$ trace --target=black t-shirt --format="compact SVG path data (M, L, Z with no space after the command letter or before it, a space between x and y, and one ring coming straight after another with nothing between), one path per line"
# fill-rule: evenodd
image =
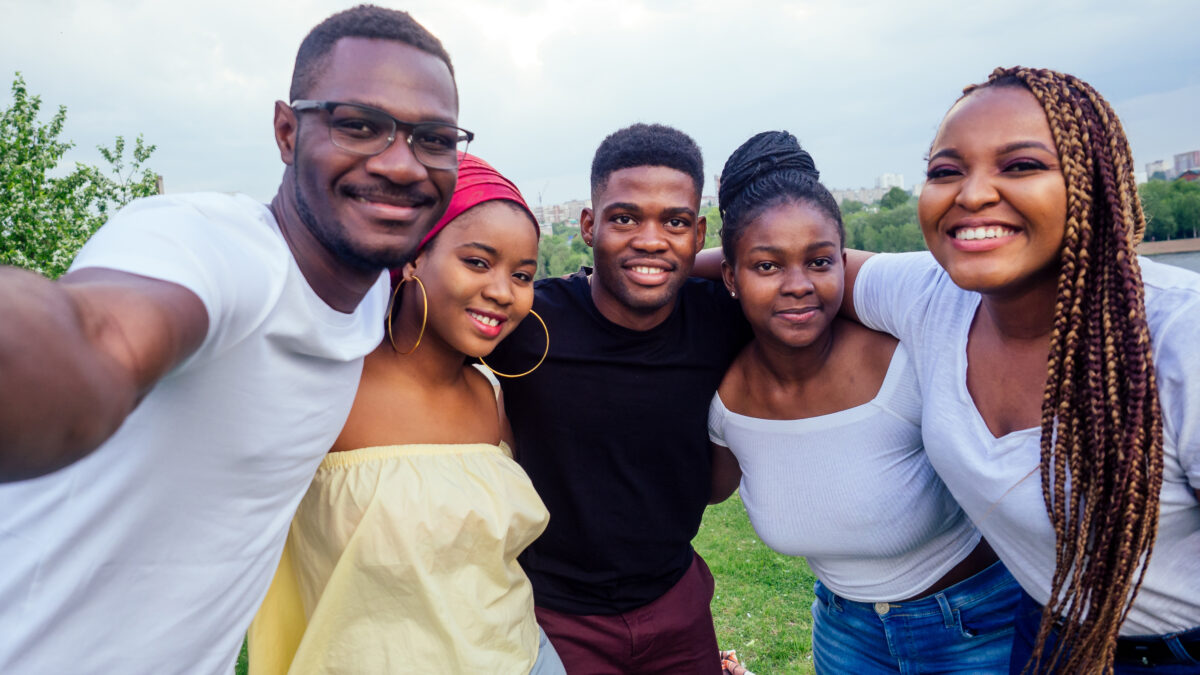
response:
M537 283L534 307L549 327L550 351L544 363L530 375L515 379L501 378L505 407L513 428L518 458L550 511L549 529L519 558L534 587L536 604L558 611L577 614L612 614L640 607L660 597L683 576L692 560L691 540L697 532L709 496L711 470L706 421L709 403L729 364L751 335L739 307L722 286L693 278L684 284L671 315L660 325L647 331L634 331L610 322L594 307L586 274L582 271L566 279L545 279ZM485 360L500 372L521 373L537 362L545 348L545 333L531 316Z

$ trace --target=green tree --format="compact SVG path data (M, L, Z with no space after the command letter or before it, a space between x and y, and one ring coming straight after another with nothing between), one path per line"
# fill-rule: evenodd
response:
M701 208L701 215L706 218L706 232L704 248L713 248L721 245L720 235L720 231L722 227L722 219L720 213L719 208L715 206L710 206Z
M843 217L864 211L866 209L866 205L861 202L854 200L846 199L841 203L840 208Z
M898 187L892 187L879 201L881 209L893 209L908 203L910 196L906 191Z
M924 239L917 220L916 203L908 202L902 205L889 209L882 209L876 212L861 211L844 217L847 247L876 252L897 252L921 250L925 249Z
M1147 221L1146 239L1151 241L1179 238L1191 238L1200 236L1200 184L1177 179L1172 181L1150 181L1139 186L1139 193Z
M60 106L49 122L41 123L37 119L41 106L41 97L30 95L22 76L17 72L12 87L13 104L0 113L0 263L24 267L55 279L66 271L78 250L116 209L135 198L155 194L156 175L144 166L156 146L146 144L139 134L128 164L125 158L126 143L119 135L111 148L98 147L107 166L103 168L77 163L72 171L63 176L53 176L63 156L74 144L60 138L66 118L66 106Z
M555 277L574 273L582 266L589 266L593 265L592 250L583 242L577 227L568 227L556 233L542 237L539 246L537 278Z

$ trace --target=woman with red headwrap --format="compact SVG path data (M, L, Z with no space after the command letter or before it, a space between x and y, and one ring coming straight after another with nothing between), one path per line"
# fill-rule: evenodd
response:
M356 399L345 428L318 471L295 516L276 579L250 631L250 673L362 672L563 673L561 663L535 622L531 585L517 562L517 555L544 530L549 515L523 470L512 460L493 385L467 361L486 356L532 309L538 233L536 222L516 187L482 160L466 154L461 157L457 187L446 213L420 245L415 260L393 274L394 293L384 342L366 358Z

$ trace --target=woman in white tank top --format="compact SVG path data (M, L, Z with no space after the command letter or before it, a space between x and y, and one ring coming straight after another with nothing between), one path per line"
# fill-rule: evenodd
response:
M752 523L763 541L778 552L806 556L818 580L814 605L813 656L818 673L888 673L911 672L1007 673L1017 586L928 464L921 442L921 400L910 358L894 338L838 317L844 283L844 233L836 201L820 183L812 159L788 132L764 132L748 140L726 161L720 188L724 281L754 329L755 337L730 367L710 407L710 435L714 445L713 502L725 499L738 485Z

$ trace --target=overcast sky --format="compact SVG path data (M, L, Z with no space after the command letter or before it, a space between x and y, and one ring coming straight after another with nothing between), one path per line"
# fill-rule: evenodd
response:
M515 180L532 204L588 197L587 177L594 148L610 132L637 121L669 123L694 136L705 154L708 194L727 155L754 132L787 128L812 152L827 187L870 187L881 172L902 173L909 187L923 174L923 156L941 117L966 84L981 80L997 65L1045 66L1077 74L1097 87L1116 108L1131 139L1137 165L1200 148L1200 2L1193 0L1094 2L1042 0L917 1L619 0L431 0L400 4L442 40L455 62L461 97L460 125L478 134L470 148ZM69 159L98 163L97 144L141 133L158 148L148 165L164 176L167 192L202 190L238 191L268 201L277 187L282 167L271 135L272 104L286 96L295 50L312 25L352 3L317 0L208 0L204 2L108 0L0 0L0 74L4 75L3 107L11 101L8 89L15 71L21 71L31 92L41 96L46 118L59 103L69 108L65 136L78 144Z

